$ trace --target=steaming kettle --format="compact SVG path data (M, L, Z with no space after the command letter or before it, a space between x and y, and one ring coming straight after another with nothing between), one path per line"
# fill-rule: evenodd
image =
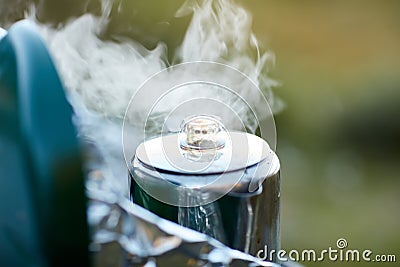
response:
M130 170L131 197L134 202L164 218L209 235L231 247L254 255L267 244L270 249L279 250L279 214L280 190L279 159L264 140L252 134L241 132L231 132L223 131L218 120L212 116L199 115L184 120L181 133L165 135L148 140L139 145L131 162Z

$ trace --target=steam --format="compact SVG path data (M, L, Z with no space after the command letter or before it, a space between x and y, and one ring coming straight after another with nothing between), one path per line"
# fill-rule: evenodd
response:
M188 28L183 42L176 57L181 62L204 60L213 61L223 63L233 67L245 73L267 96L270 105L276 113L282 108L282 104L279 100L274 98L271 89L279 84L275 81L267 76L268 66L273 65L275 60L274 55L269 52L261 53L257 39L252 30L252 16L248 11L236 4L231 0L208 0L200 1L188 0L175 15L179 16L183 16L193 12L193 18Z
M86 14L67 23L62 27L57 29L35 21L33 13L27 17L37 24L51 52L67 90L67 95L74 109L80 136L96 145L105 162L103 169L110 189L127 194L127 171L123 157L121 131L123 117L131 97L148 78L169 66L167 46L161 40L154 50L149 50L135 40L125 40L121 42L102 40L99 36L108 23L112 2L104 0L102 16ZM271 88L277 84L266 75L267 66L275 61L271 53L261 53L256 38L251 30L252 20L251 16L247 11L230 0L189 0L177 11L176 16L185 16L192 13L192 18L182 43L176 51L173 60L174 64L193 61L213 61L223 63L238 69L249 77L266 95L271 106L279 110L279 103L273 97ZM247 111L243 109L243 104L230 97L219 94L219 100L232 104L237 111L242 114L247 128L254 132L257 127L254 123L254 119L247 116ZM156 114L164 112L176 106L177 102L169 101ZM139 105L146 105L146 99L142 99L143 103L138 103L137 114L131 118L144 119ZM212 93L200 87L192 89L198 92L203 92L205 96L212 97ZM256 97L247 96L255 106L261 100ZM132 121L132 136L135 136L135 122ZM227 119L226 123L236 127L235 122ZM173 99L179 102L183 99L178 97ZM242 94L246 95L246 88L243 88ZM135 140L137 145L142 140ZM152 119L157 120L156 116Z
M161 43L151 52L135 41L126 41L122 43L101 40L97 37L103 26L103 19L88 14L80 17L59 30L43 27L42 32L55 59L69 93L78 94L86 108L108 118L122 118L129 101L133 94L147 78L166 67L166 46ZM72 105L76 104L72 100Z

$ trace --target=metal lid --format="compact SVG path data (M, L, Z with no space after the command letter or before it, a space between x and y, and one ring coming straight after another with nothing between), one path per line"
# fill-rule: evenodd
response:
M217 118L208 116L197 116L185 120L180 133L162 136L146 141L139 145L136 151L136 158L143 164L160 172L173 173L181 175L203 175L216 174L241 170L257 164L262 161L272 161L275 154L264 140L254 135L242 132L228 132L220 123Z

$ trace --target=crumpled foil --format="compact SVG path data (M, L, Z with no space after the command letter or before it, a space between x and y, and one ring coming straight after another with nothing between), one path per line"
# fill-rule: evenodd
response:
M143 266L147 267L160 266L237 266L280 266L273 263L262 261L252 256L236 250L230 249L218 241L208 236L161 218L133 203L126 198L118 195L102 188L101 172L92 171L87 182L87 195L89 199L88 208L88 222L91 229L91 242L90 249L92 256L93 266L99 267L114 266Z

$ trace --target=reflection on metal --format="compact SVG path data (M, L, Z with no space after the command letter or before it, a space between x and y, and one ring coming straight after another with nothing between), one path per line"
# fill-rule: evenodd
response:
M98 267L109 266L233 266L279 266L276 264L263 261L242 252L228 248L218 241L198 232L194 231L158 217L146 210L123 199L117 199L115 195L105 191L93 189L94 186L89 184L97 182L88 180L90 201L88 213L88 218L92 231L93 240L90 248L92 253L94 266Z
M181 225L197 231L208 235L224 243L227 243L226 234L225 234L221 211L218 202L213 202L204 205L189 207L178 207L178 217L177 222ZM192 190L184 189L179 192L180 197L183 198L182 203L192 202L194 204L200 202L199 198L206 198L211 195L208 193L202 193L198 191Z
M131 183L131 195L133 202L166 219L210 236L235 249L254 255L266 245L272 250L280 250L279 233L280 180L279 168L280 169L279 159L264 140L254 135L241 132L226 132L216 119L202 115L184 121L181 133L162 136L146 141L137 148L135 156L130 167ZM188 151L203 153L211 151L221 154L217 157L203 156L202 160L193 161L185 156Z
M246 267L264 266L279 267L276 263L267 262L240 251L229 248L217 240L198 232L164 219L118 195L110 191L104 179L103 172L99 171L104 164L94 144L86 143L86 168L87 176L86 189L89 200L88 213L88 223L91 230L92 242L90 246L90 250L94 267L123 266L178 266L221 266Z
M225 139L222 130L222 126L220 122L217 118L207 115L201 116L196 116L188 118L183 121L180 134L181 138L180 145L182 149L189 150L201 150L205 151L209 150L214 151L221 148L225 145Z

